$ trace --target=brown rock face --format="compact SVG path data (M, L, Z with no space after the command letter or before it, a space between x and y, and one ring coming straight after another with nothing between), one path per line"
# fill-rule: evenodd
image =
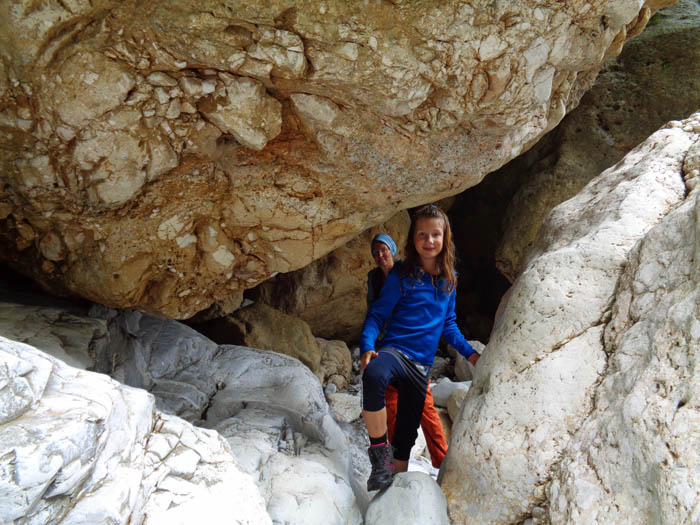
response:
M203 333L219 344L235 344L265 350L270 350L290 356L298 359L323 381L323 375L321 368L321 352L317 339L313 336L309 327L303 320L287 315L264 304L255 304L237 310L231 315L211 321L200 327Z
M606 55L617 54L626 38L643 27L652 11L639 0L598 0L591 2L348 2L344 0L252 3L239 1L160 1L32 2L25 0L0 5L0 242L2 258L54 290L69 291L110 306L134 307L176 318L186 318L233 293L251 287L277 273L299 269L404 208L461 191L511 159L558 123L590 84Z
M343 341L335 340L330 341L316 337L321 356L320 369L319 377L320 376L324 385L330 383L335 384L338 390L342 390L349 384L352 370L352 359L350 351L347 346Z
M366 231L356 238L302 269L272 278L250 292L251 297L291 315L297 316L308 323L314 335L329 339L336 338L351 341L359 338L366 311L367 274L375 265L370 253L370 244L375 234L383 232L391 235L397 246L396 258L402 258L410 223L409 213L404 210L382 224Z

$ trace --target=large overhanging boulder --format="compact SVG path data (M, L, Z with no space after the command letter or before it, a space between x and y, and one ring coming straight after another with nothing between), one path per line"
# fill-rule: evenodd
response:
M576 105L606 57L618 53L625 40L643 27L654 10L673 1L616 0L588 2L420 2L272 1L258 4L239 1L163 1L31 2L27 0L0 5L0 180L0 237L2 258L50 288L67 290L110 306L134 307L182 319L237 291L251 287L274 274L300 268L403 208L462 191L530 146Z

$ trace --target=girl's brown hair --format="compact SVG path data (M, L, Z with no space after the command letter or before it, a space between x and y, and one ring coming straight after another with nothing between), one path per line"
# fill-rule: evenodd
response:
M424 218L438 218L442 220L444 225L443 234L443 247L437 259L439 274L443 281L443 290L449 294L456 288L457 283L457 279L455 271L455 252L449 220L445 212L435 205L426 205L420 207L413 212L411 219L411 223L405 249L405 254L404 271L413 279L417 279L420 267L420 258L414 244L414 240L415 226L418 220Z

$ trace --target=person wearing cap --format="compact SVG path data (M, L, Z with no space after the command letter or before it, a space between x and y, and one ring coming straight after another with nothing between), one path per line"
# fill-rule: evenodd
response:
M368 274L367 306L371 305L379 296L387 276L394 266L402 263L401 259L395 260L397 248L395 243L391 237L384 233L379 233L372 240L370 246L372 256L376 264L376 268L372 269ZM434 406L433 396L428 385L422 418L420 424L424 434L431 459L432 464L435 468L439 468L446 454L448 446L440 417ZM387 435L390 443L393 436L396 419L398 396L398 392L392 385L386 389L385 396L387 415Z

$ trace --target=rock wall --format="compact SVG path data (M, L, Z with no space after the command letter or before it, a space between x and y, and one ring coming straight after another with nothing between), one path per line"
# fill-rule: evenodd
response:
M700 142L699 138L688 152L684 164L686 182L693 190L683 203L648 233L629 254L603 338L605 352L610 356L605 377L596 391L594 410L568 446L548 488L549 512L553 522L621 522L678 523L699 521L700 517L700 407L698 396L700 381L700 267L697 260L700 249L700 202L697 184L700 173Z
M389 234L397 244L397 258L402 258L411 219L406 211L401 211L385 223L369 229L351 241L302 269L272 278L249 292L250 298L263 302L306 321L314 335L326 338L336 338L351 341L358 339L366 311L367 274L375 265L370 252L370 244L375 234L382 232Z
M628 262L627 253L668 213L696 197L685 194L698 183L697 149L700 138L700 114L659 131L614 166L589 183L578 195L555 208L543 227L532 254L510 292L489 343L476 369L472 386L453 429L449 452L441 471L441 481L448 500L451 518L460 523L509 523L542 513L549 503L547 494L561 494L549 484L563 466L562 459L570 452L574 458L585 457L576 451L575 434L586 427L599 402L611 404L605 393L613 383L620 394L634 385L620 383L623 376L614 374L616 359L630 367L625 376L633 381L635 367L645 367L643 360L634 364L624 352L624 342L613 335L612 306L617 298L620 309L630 297L617 284ZM557 516L575 516L584 510L610 518L603 495L600 509L589 509L585 500L593 492L578 488L588 482L571 470L560 473L569 493L581 499L564 504L566 495L557 501ZM637 512L648 521L670 501L688 499L681 484L669 487L663 479L656 484L644 484L664 493L656 503L634 511L632 497L625 500L619 516ZM680 354L697 355L697 346L685 336L687 329L680 326L677 335L668 334L678 342ZM685 390L690 369L674 375L670 371L665 388ZM610 480L636 476L609 457ZM656 400L635 396L635 412L656 411ZM681 465L698 461L690 451L689 456L670 468L669 478L685 475ZM604 432L590 434L594 448L607 439ZM655 263L644 268L665 272L663 261L656 257ZM659 281L658 274L648 273L643 277L650 285ZM651 293L642 295L649 309L656 303ZM654 443L657 431L649 431L644 439ZM636 336L634 328L628 332L629 345ZM666 235L678 243L679 231ZM634 285L635 293L642 293L644 284ZM688 517L687 506L677 512ZM632 465L633 452L624 463Z
M27 0L0 5L0 180L0 238L2 258L51 289L73 293L110 306L133 307L175 318L186 318L277 273L299 269L404 208L462 191L530 146L575 106L598 72L605 57L617 54L626 40L643 28L654 10L672 1L600 0L593 2L373 2L361 5L340 0L292 2L277 0L260 5L239 1L165 1L31 2Z
M618 57L608 60L593 86L583 97L579 106L564 118L560 125L520 158L492 174L496 180L519 179L523 182L508 204L502 227L503 231L495 256L497 266L512 282L521 270L543 222L553 207L575 195L593 178L612 165L666 122L684 118L700 107L700 5L694 0L682 0L677 4L658 12L640 35L628 42Z

